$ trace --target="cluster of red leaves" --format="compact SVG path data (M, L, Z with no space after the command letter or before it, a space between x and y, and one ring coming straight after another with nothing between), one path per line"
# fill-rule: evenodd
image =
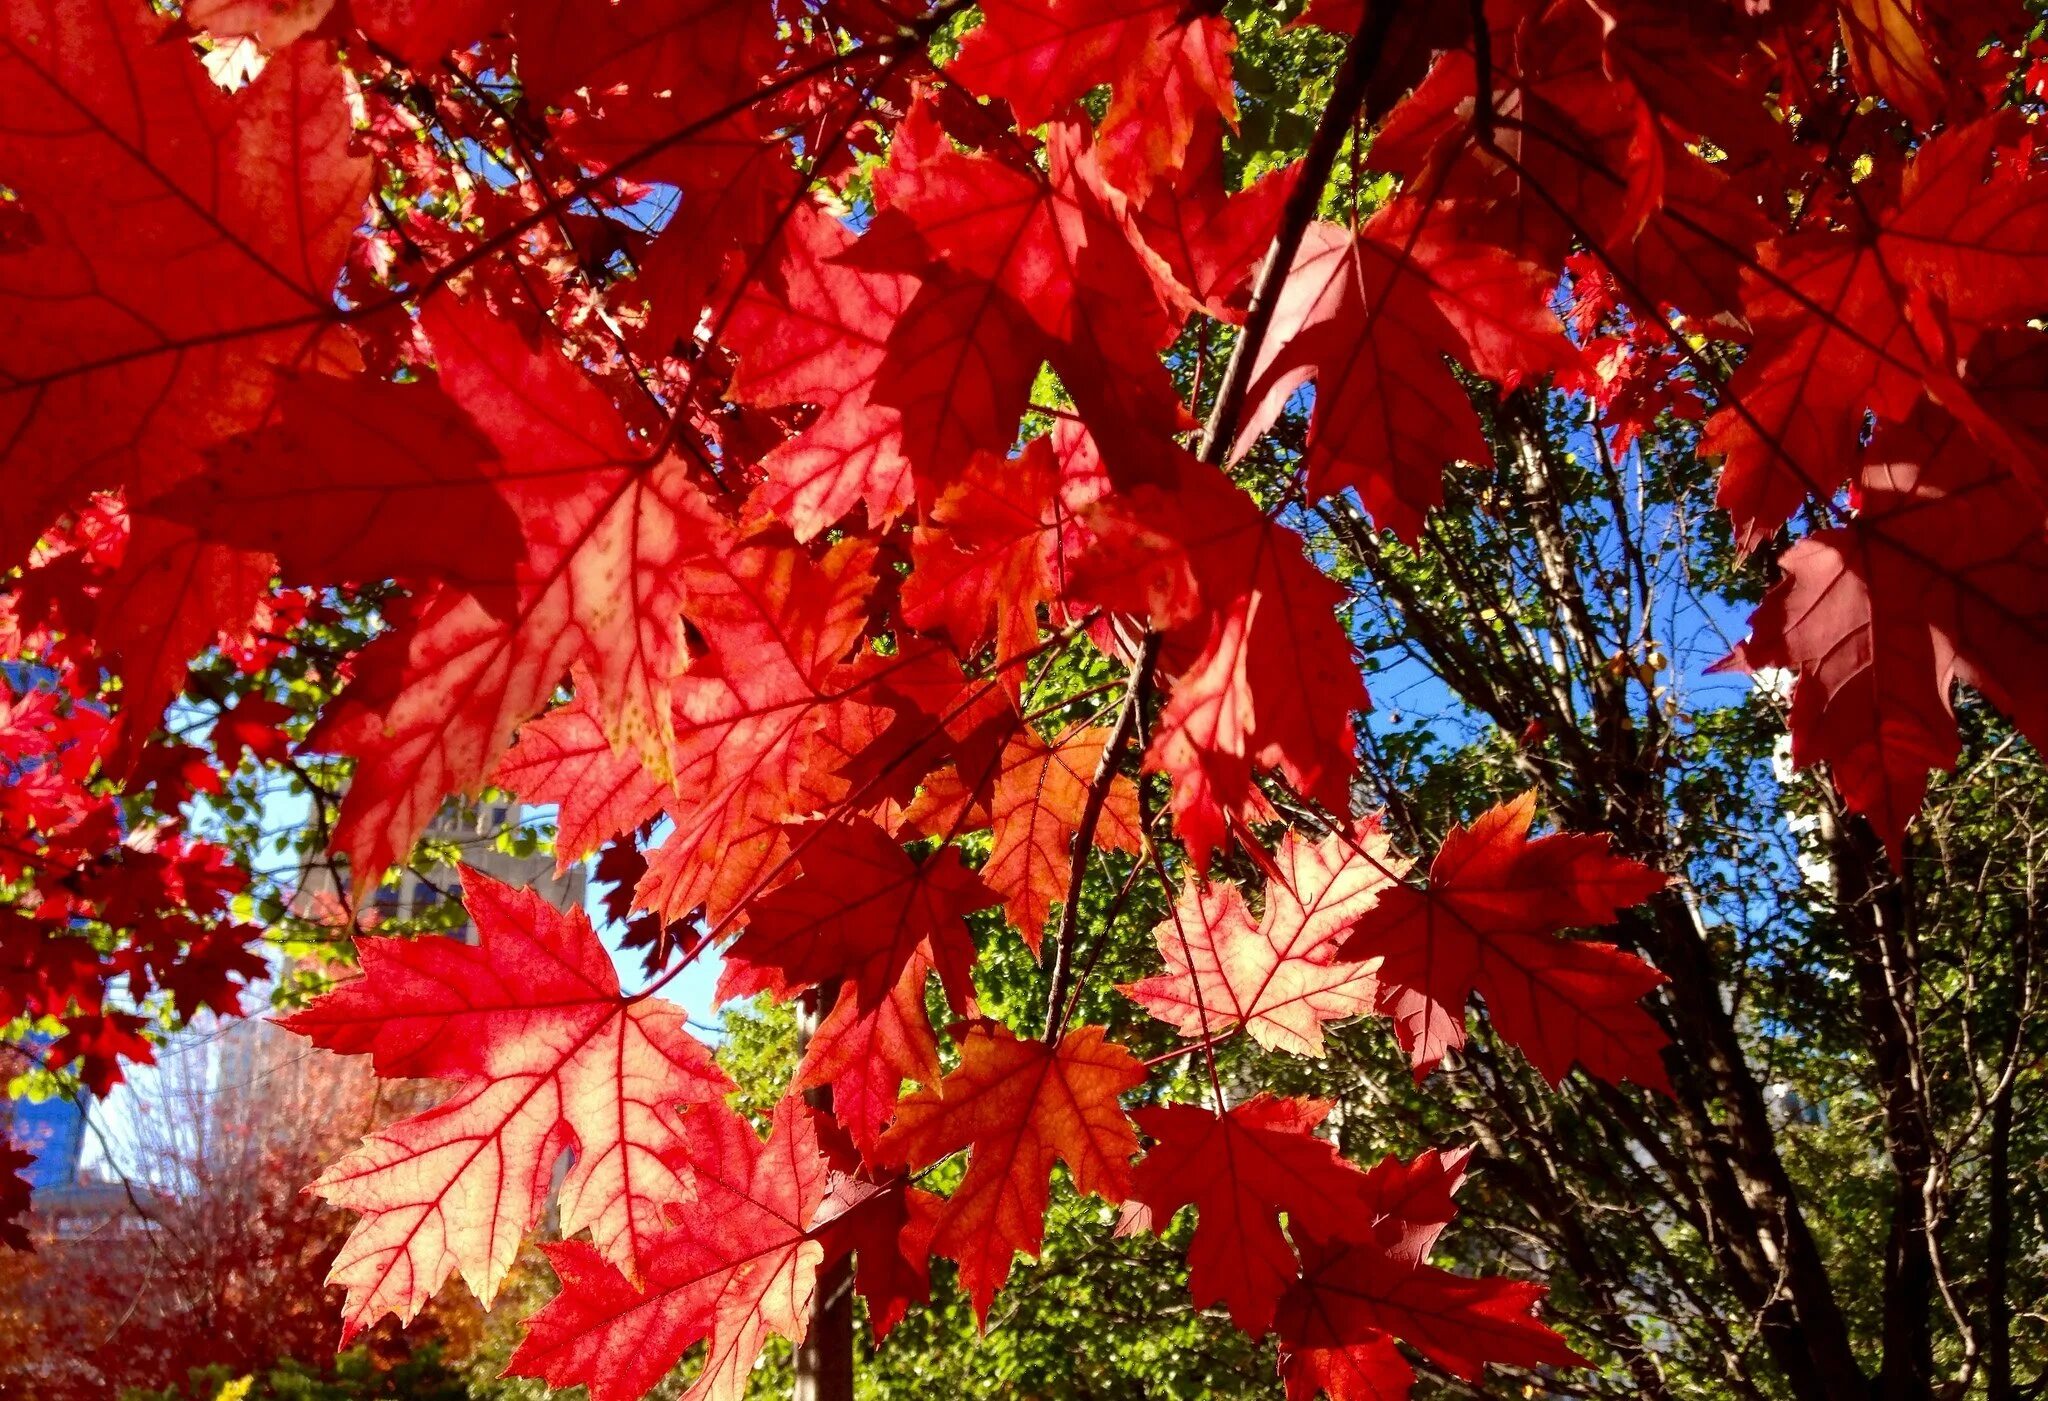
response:
M195 790L218 790L219 779L202 751L176 743L142 748L123 732L92 636L118 632L109 613L129 605L113 583L131 543L126 515L115 502L100 498L43 540L13 589L0 594L0 1023L58 1025L59 1033L38 1059L49 1069L72 1067L84 1086L101 1095L121 1076L121 1064L153 1057L145 1032L153 1002L180 1019L202 1010L239 1015L244 984L264 971L264 961L250 946L262 932L231 917L230 901L247 883L227 850L180 831L180 808ZM26 1204L10 1149L0 1162L0 1240ZM128 774L124 785L108 779L117 767Z
M96 659L121 675L128 734L153 724L194 650L245 629L268 588L394 581L404 590L302 747L354 761L336 836L360 894L409 851L445 798L493 781L558 809L564 861L603 849L653 952L725 941L728 993L815 994L830 1009L764 1144L672 1004L621 989L588 923L470 875L479 946L363 940L364 975L293 1021L318 1043L454 1086L445 1105L381 1132L318 1184L361 1218L336 1267L351 1330L416 1311L456 1270L488 1301L567 1149L559 1298L534 1320L514 1370L630 1397L705 1340L696 1396L735 1397L767 1335L800 1336L820 1264L852 1251L878 1332L927 1292L930 1255L950 1256L984 1316L1017 1251L1038 1248L1051 1177L1158 1215L1195 1205L1194 1292L1279 1343L1291 1395L1384 1396L1409 1380L1398 1340L1455 1374L1575 1360L1533 1314L1539 1289L1430 1268L1462 1159L1346 1163L1303 1101L1124 1108L1148 1073L1099 1026L1068 1027L1060 977L1039 1039L979 1017L968 914L995 906L1034 951L1101 846L1159 862L1169 816L1188 884L1156 934L1165 971L1126 990L1203 1052L1240 1030L1265 1051L1316 1056L1328 1021L1382 1013L1422 1073L1461 1044L1471 995L1543 1073L1665 1083L1643 961L1561 931L1610 922L1664 879L1584 837L1530 838L1531 804L1500 807L1446 840L1422 889L1352 801L1353 718L1368 702L1331 582L1295 532L1227 473L1313 381L1298 493L1356 492L1379 525L1414 538L1453 464L1490 458L1471 385L1548 382L1591 395L1622 447L1660 416L1700 416L1740 541L1762 546L1798 511L1838 520L1794 546L1738 662L1795 668L1794 741L1897 846L1928 775L1956 754L1950 683L1967 680L2041 734L2040 292L2048 192L2012 76L2019 5L1495 0L1477 9L1316 3L1306 20L1351 37L1345 78L1378 124L1369 157L1399 191L1357 226L1308 220L1331 153L1234 190L1223 153L1236 113L1230 21L1199 6L994 0L944 67L926 46L963 4L904 12L881 0L191 1L174 22L137 3L23 0L0 27L0 297L14 330L0 350L0 563L103 490L135 505L134 533L100 585ZM1123 707L1048 733L1023 701L1040 657L1087 645L1132 673ZM1245 329L1208 433L1168 367L1194 325ZM148 771L70 736L76 780ZM951 1071L925 1004L933 972L957 1017ZM964 1152L966 1177L941 1201L907 1176ZM94 1014L76 981L41 996L78 1033ZM1207 875L1223 849L1267 874L1261 893ZM1747 349L1725 386L1695 349L1707 335ZM226 733L237 754L277 734L260 711ZM203 913L220 888L167 857ZM991 854L971 870L957 840L986 829ZM1553 310L1569 267L1578 338ZM1266 842L1283 809L1321 822ZM128 908L81 886L91 918ZM1065 401L1032 404L1048 367ZM830 1086L829 1116L794 1092Z

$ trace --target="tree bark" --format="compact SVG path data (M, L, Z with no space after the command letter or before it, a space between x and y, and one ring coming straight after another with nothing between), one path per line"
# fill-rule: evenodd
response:
M795 1351L795 1401L852 1401L854 1394L854 1316L851 1259L844 1256L818 1273L804 1340ZM800 1057L821 1023L838 990L836 982L806 991L798 1003L798 1045ZM829 1114L831 1107L831 1087L822 1086L805 1091L806 1102Z
M852 1401L854 1394L854 1309L850 1258L843 1257L819 1275L805 1340L795 1353L795 1401Z
M1883 1116L1886 1150L1893 1167L1893 1188L1884 1267L1880 1366L1873 1394L1881 1401L1919 1401L1934 1394L1933 1320L1937 1285L1928 1184L1935 1167L1935 1145L1918 1055L1913 953L1907 942L1903 889L1891 872L1881 843L1864 820L1823 810L1823 833L1828 846L1836 898L1855 969L1863 1024Z

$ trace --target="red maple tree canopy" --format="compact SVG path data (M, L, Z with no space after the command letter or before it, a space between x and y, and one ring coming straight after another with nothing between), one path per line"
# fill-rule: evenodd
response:
M1572 395L1600 448L1622 451L1662 415L1694 423L1734 552L1774 555L1775 580L1725 667L1790 674L1791 759L1826 773L1898 856L1934 773L1957 761L1960 682L2048 741L2047 160L2012 76L2031 17L2020 3L1727 4L1717 0L1315 0L1317 123L1293 146L1240 129L1241 34L1226 7L1105 0L461 0L11 2L0 20L0 599L0 639L36 669L0 689L0 1021L53 1025L46 1061L101 1090L150 1053L150 1009L234 1011L265 971L236 862L179 816L217 777L200 749L158 734L202 653L247 679L319 628L345 639L286 696L236 681L204 741L224 765L326 763L348 780L329 838L344 928L450 801L496 787L553 810L562 865L596 854L650 975L628 992L590 921L469 870L460 879L476 942L364 935L349 975L284 1024L391 1077L441 1082L439 1104L381 1130L311 1186L356 1219L334 1268L348 1334L418 1312L455 1273L487 1304L555 1199L557 1296L529 1320L511 1370L627 1401L703 1347L691 1397L737 1401L769 1337L804 1338L821 1271L849 1267L879 1339L928 1296L943 1257L984 1322L1059 1191L1101 1198L1162 1233L1185 1206L1191 1300L1276 1343L1289 1398L1401 1396L1420 1366L1480 1384L1489 1366L1562 1374L1582 1359L1539 1315L1542 1285L1431 1264L1467 1162L1461 1145L1353 1163L1314 1099L1260 1089L1311 1075L1334 1023L1382 1024L1419 1078L1459 1057L1477 1015L1553 1087L1577 1072L1649 1101L1673 1088L1670 1022L1631 912L1685 891L1600 833L1537 832L1537 797L1478 804L1428 852L1356 781L1367 690L1350 589L1312 527L1335 514L1395 546L1425 539L1531 385ZM810 1035L786 1094L757 1124L665 988L712 949L728 995L802 1002ZM1100 931L1144 908L1147 964L1119 970ZM0 1244L16 1241L17 1155L0 1148ZM1043 978L976 983L994 951Z

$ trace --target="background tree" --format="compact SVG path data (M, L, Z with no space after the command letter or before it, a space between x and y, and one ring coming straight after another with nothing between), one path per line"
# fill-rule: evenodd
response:
M336 1349L335 1296L323 1286L325 1275L346 1233L343 1223L298 1188L418 1094L405 1087L380 1086L362 1065L313 1051L263 1021L197 1027L124 1092L123 1112L95 1126L99 1148L115 1179L96 1185L89 1210L38 1218L34 1253L15 1258L0 1304L8 1344L0 1352L0 1382L27 1395L97 1399L211 1369L224 1381L293 1357L323 1363ZM478 1331L473 1303L451 1298L406 1339L387 1328L373 1341L389 1357L430 1339L466 1346Z

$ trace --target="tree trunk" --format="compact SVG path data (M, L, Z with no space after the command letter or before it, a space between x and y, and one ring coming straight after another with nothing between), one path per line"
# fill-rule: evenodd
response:
M1883 1116L1886 1149L1893 1166L1893 1196L1884 1270L1881 1355L1875 1391L1878 1401L1917 1401L1932 1396L1934 1385L1934 1315L1937 1285L1929 1180L1934 1168L1934 1141L1917 1054L1917 1015L1913 953L1907 941L1904 895L1874 831L1864 821L1824 809L1822 832L1828 847L1836 898L1854 962L1866 1036Z
M850 1258L842 1258L819 1275L805 1340L795 1353L795 1401L852 1401L854 1394L854 1315Z
M845 1256L818 1273L805 1339L795 1352L795 1401L852 1401L854 1394L854 1317L851 1260ZM799 1002L798 1043L800 1057L822 1021L825 1008L837 994L835 982L806 992ZM825 1086L806 1091L806 1102L823 1111L831 1111L831 1087Z

